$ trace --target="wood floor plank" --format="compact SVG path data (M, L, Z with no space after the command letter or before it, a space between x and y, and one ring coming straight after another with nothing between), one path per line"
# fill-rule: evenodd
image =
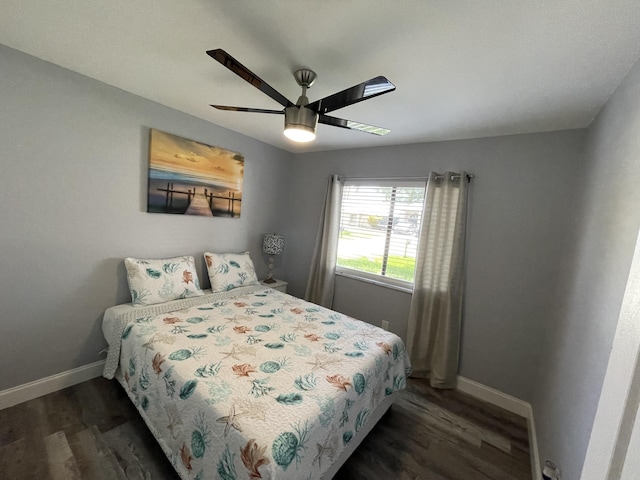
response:
M70 432L74 432L85 428L81 421L81 414L82 406L73 400L73 394L74 390L64 389L39 398L39 410L40 418L40 424L46 433L51 434L61 431Z
M31 445L27 438L21 438L11 443L0 447L0 472L2 472L2 478L18 479L25 478L48 478L48 468L45 456L45 461L34 459L31 454Z
M179 480L179 477L155 440L148 431L142 420L138 422L129 422L101 435L104 441L114 454L126 475L127 480L146 480L160 478L170 480Z
M528 437L527 422L525 418L491 404L483 403L482 408L478 408L478 399L464 393L453 390L440 390L431 388L426 381L417 381L413 379L407 384L407 390L419 394L437 405L442 406L450 412L457 414L478 425L486 427L504 436L510 440L515 448L519 448L528 453Z
M530 464L530 456L515 448L512 450L511 455L505 455L500 451L491 445L483 443L479 453L485 460L491 463L500 465L502 470L510 476L507 478L521 478L517 475L522 475L523 467Z
M24 437L24 422L22 419L26 418L27 414L26 412L27 404L23 403L10 408L0 410L0 448L6 445L8 445Z
M98 428L94 425L93 427L79 431L69 439L69 443L74 454L83 479L88 480L118 480L124 478L125 474L114 455L102 439Z
M81 480L81 476L80 471L66 437L64 431L59 431L48 435L45 439L45 443L47 454L47 461L49 468L49 472L51 480Z
M1 411L2 415L3 431L8 432L6 438L13 438L14 441L0 448L0 472L8 472L5 478L49 478L49 472L45 442L46 431L42 420L46 415L43 402L39 398L17 405Z
M466 441L480 448L482 442L488 443L508 453L511 451L511 443L508 438L496 433L485 427L477 425L454 413L449 412L448 410L412 393L407 392L407 402L403 404L406 408L412 409L415 413L421 413L424 418L433 420L444 430L449 432L453 436L457 436Z

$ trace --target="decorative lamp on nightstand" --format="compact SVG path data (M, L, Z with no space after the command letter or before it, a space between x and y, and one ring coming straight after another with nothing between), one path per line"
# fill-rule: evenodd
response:
M263 252L269 256L269 260L267 276L263 283L274 283L277 281L272 278L272 272L274 259L274 255L282 254L284 250L284 243L285 239L284 235L273 233L269 233L263 235Z

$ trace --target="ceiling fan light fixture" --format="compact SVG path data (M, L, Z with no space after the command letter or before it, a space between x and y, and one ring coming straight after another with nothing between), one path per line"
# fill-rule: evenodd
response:
M294 106L285 108L285 124L284 133L290 140L301 143L313 141L316 137L316 129L318 121L318 114L315 112L303 106Z
M285 136L286 136L291 140L300 143L304 143L309 142L315 140L316 136L315 132L307 127L301 126L288 126L284 131Z

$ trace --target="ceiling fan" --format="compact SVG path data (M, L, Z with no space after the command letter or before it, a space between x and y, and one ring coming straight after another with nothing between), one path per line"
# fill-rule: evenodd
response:
M347 89L310 103L306 95L306 90L312 86L316 78L316 73L308 69L301 69L294 72L295 81L302 87L302 93L295 104L289 100L265 82L222 49L216 49L205 52L224 66L283 106L283 110L275 110L215 105L210 105L217 109L231 111L276 114L285 114L285 125L284 134L293 141L300 142L307 142L315 139L317 123L370 133L377 135L385 135L391 131L383 128L326 115L327 113L395 90L395 86L383 76L376 77Z

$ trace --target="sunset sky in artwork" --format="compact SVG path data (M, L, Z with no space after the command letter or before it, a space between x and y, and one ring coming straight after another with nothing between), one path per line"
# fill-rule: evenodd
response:
M157 130L151 128L150 157L150 168L198 176L208 180L217 180L227 183L237 183L242 182L244 163L244 158L241 154L213 146L207 145Z

